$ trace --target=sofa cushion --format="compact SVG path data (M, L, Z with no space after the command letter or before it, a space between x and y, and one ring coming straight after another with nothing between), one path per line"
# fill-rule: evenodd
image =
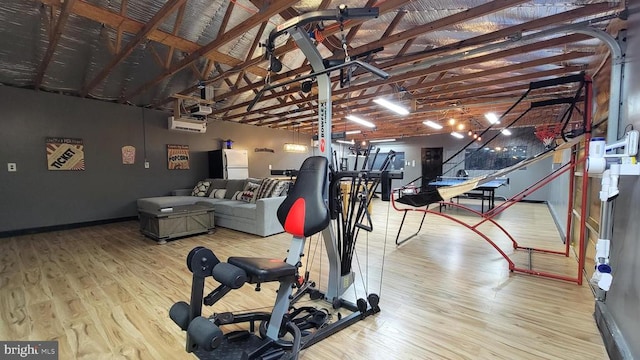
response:
M203 180L206 181L210 183L209 189L208 189L206 195L205 193L205 197L212 197L211 194L214 189L225 189L227 180L225 179L224 179L207 178Z
M228 181L227 179L204 179L210 182L211 186L212 187L216 189L225 189Z
M199 181L196 185L192 191L191 196L203 197L207 195L207 190L209 189L210 185L211 184L207 181Z
M233 179L231 180L227 180L226 189L225 199L232 199L232 198L236 192L241 191L243 191L245 186L247 182L245 179L239 180L241 179Z
M246 218L254 220L256 219L256 205L254 204L248 204L244 204L236 205L232 207L232 215L238 217L242 218Z
M238 206L245 203L243 203L238 201L228 200L224 200L222 201L216 202L215 207L215 213L219 214L232 215L233 215L233 211L234 207Z

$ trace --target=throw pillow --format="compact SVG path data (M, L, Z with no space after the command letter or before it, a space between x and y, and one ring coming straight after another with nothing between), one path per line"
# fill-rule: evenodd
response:
M276 197L280 196L285 195L288 188L288 182L280 180L274 187L269 197Z
M254 197L254 192L252 191L243 191L241 195L239 200L249 203L251 203Z
M287 183L285 181L281 181L276 179L264 179L256 195L257 199L267 198L272 197L280 196L285 188Z
M214 198L219 199L224 199L226 194L226 189L217 189L214 194Z
M230 199L232 200L236 200L240 201L241 199L241 197L243 193L243 191L236 191L232 196Z
M258 189L259 189L261 185L257 183L251 182L247 182L247 184L243 190L244 194L242 200L247 202L254 203L256 202L255 196Z
M210 185L211 184L207 181L199 181L192 191L191 196L205 197L203 196L205 196Z
M209 193L208 197L210 198L224 198L224 194L225 192L226 194L226 189L213 188L213 185L211 185L209 189ZM224 193L219 193L222 191L224 191ZM222 197L219 197L220 195L221 194ZM215 195L218 193L219 195Z

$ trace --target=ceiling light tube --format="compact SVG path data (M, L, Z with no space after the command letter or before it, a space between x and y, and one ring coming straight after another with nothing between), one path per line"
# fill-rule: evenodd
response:
M492 112L490 112L485 114L485 118L492 124L498 124L500 123L498 118L496 114Z
M308 151L308 149L306 145L291 143L286 143L282 146L285 152L290 152L303 153Z
M409 110L396 104L390 102L382 98L378 98L373 100L373 102L377 103L377 104L382 106L401 115L407 115L409 114Z
M459 133L455 132L451 132L451 135L459 139L461 139L465 137Z
M502 131L502 135L503 134L507 136L511 135L512 133L511 131L507 129L503 129Z
M368 142L372 143L376 143L389 142L393 142L397 140L394 138L390 138L388 139L381 139L371 140Z
M423 124L432 128L435 129L439 130L443 128L443 126L436 123L430 120L426 120L428 121L424 121Z
M336 140L337 143L345 144L349 145L353 145L355 144L354 140L349 140L351 141L345 140Z
M347 118L347 119L360 124L371 128L375 128L376 127L375 124L352 115L349 115L345 117Z
M345 134L346 135L360 134L363 131L359 130L352 130L350 131L346 131Z

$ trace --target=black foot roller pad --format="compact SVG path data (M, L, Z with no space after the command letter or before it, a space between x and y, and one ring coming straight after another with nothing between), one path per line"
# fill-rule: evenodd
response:
M189 325L190 307L185 301L181 301L176 303L170 308L169 315L172 320L183 330L186 331Z
M223 333L217 326L207 319L200 316L192 320L188 327L187 331L194 343L198 345L199 348L208 351L216 349L221 343L224 337Z
M261 283L285 280L289 277L294 279L296 272L296 267L280 260L265 258L241 257L230 257L227 262L240 268L246 272L249 283Z

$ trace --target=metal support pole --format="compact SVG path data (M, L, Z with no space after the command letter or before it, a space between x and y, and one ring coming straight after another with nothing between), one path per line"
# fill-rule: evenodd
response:
M267 330L267 337L275 340L279 339L279 333L281 329L284 316L289 311L290 300L292 289L293 281L282 281L280 284L276 300L269 323ZM291 265L297 266L303 253L306 240L306 238L297 236L293 238L288 254L286 262Z

